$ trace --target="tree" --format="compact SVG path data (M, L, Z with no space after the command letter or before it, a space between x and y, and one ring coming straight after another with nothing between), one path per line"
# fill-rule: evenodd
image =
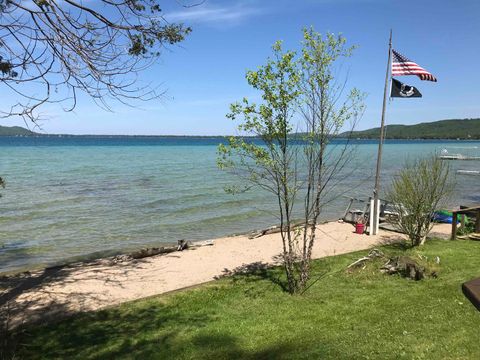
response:
M350 141L351 135L357 123L362 116L365 108L364 103L365 94L354 88L349 91L345 91L347 77L341 78L342 61L351 56L355 46L347 47L345 37L328 33L325 38L311 29L305 29L303 33L304 37L302 55L299 61L301 72L301 80L299 84L302 94L302 101L299 108L305 126L304 143L303 150L307 172L304 186L306 190L304 197L304 225L302 231L302 245L300 258L299 281L299 288L304 289L310 277L310 266L313 246L315 242L317 233L316 229L323 206L327 205L332 199L338 197L337 185L342 181L342 177L347 179L352 173L345 174L345 167L354 157L355 147L351 146ZM338 135L343 127L348 128L343 144L331 145L331 139Z
M453 190L453 183L450 179L450 168L448 164L436 156L432 155L428 157L419 159L412 162L407 162L403 168L396 175L393 179L389 190L387 196L388 201L392 203L395 210L398 214L398 218L396 224L400 230L408 236L412 247L425 244L426 237L433 227L432 219L435 211L441 207L445 206L449 195Z
M242 102L231 104L229 118L242 120L238 128L242 135L255 136L251 138L245 136L231 137L228 144L219 146L218 166L222 169L229 170L248 183L242 190L257 186L273 194L277 200L283 250L282 255L289 293L298 293L304 290L310 277L310 265L313 247L316 237L316 229L322 207L326 202L325 191L345 164L348 144L339 152L327 147L332 137L336 135L347 121L358 119L363 110L362 95L355 89L343 97L344 84L337 83L333 74L339 59L349 57L352 49L345 46L346 40L342 37L329 34L324 38L312 29L303 29L304 40L301 55L293 51L283 51L281 41L273 45L273 57L255 71L248 71L246 77L248 84L261 93L262 103L257 105L244 98ZM305 219L302 227L294 226L295 216ZM297 132L301 123L305 125L302 133ZM239 187L227 189L231 192L239 191Z
M159 96L156 90L148 86L141 86L136 83L138 72L151 65L165 47L182 41L191 29L180 24L172 24L165 21L158 0L101 0L93 2L44 0L23 1L19 0L0 0L0 83L18 98L17 102L0 112L1 117L16 115L28 120L37 120L39 106L47 103L62 102L66 111L71 111L76 107L78 93L83 92L91 97L102 107L110 109L108 100L115 99L125 103L135 100L148 100Z

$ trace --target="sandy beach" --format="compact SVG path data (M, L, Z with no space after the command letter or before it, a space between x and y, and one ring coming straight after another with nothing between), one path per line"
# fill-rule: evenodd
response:
M182 251L135 260L119 261L115 262L110 259L102 259L87 263L81 263L63 267L53 268L1 279L0 307L8 308L11 323L17 325L21 323L51 318L55 316L99 309L129 301L184 288L211 281L221 276L237 271L243 267L254 264L271 265L276 264L281 250L280 233L249 239L247 235L214 239L213 245L192 248ZM377 236L358 235L351 224L336 222L329 222L319 226L313 257L318 258L360 250L383 244L401 240L402 234L381 230ZM435 225L432 236L448 237L450 225Z

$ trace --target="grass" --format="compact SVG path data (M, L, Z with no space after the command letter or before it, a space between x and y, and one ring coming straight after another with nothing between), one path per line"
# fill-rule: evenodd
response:
M440 257L439 277L416 282L396 276L389 276L378 273L372 265L359 272L348 274L344 268L366 252L330 257L314 262L314 277L322 277L302 296L290 296L281 289L276 280L282 274L280 269L260 270L248 275L240 275L216 281L198 288L128 303L98 312L82 314L58 323L25 330L18 334L17 356L21 358L42 359L299 359L333 358L340 359L480 359L480 314L462 295L460 287L462 282L480 276L480 243L463 241L432 241L420 250L406 250L412 257L421 254L429 258ZM390 254L403 251L394 247L385 247L384 251Z

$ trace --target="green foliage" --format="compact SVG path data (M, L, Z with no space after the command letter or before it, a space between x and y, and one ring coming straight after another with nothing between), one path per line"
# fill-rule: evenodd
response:
M0 136L22 136L37 135L37 133L31 131L25 128L17 126L9 127L4 126L0 126Z
M218 148L218 156L217 163L220 169L237 171L237 175L265 189L278 194L276 187L271 184L278 182L281 176L286 185L291 185L288 176L292 175L291 162L288 161L288 136L292 130L291 117L299 95L298 85L299 77L294 60L295 53L290 51L283 52L281 42L276 42L273 47L273 58L268 60L266 65L260 67L255 71L247 71L246 78L248 84L260 92L264 102L260 104L252 103L246 97L240 102L231 104L227 118L234 120L241 118L242 122L238 126L238 130L242 133L255 136L263 140L263 145L258 145L249 138L239 137L230 137L227 144L221 144Z
M450 119L412 125L388 125L386 136L387 139L471 139L480 139L480 119ZM345 136L351 136L355 138L368 139L379 139L380 128L374 128L362 131L355 131L351 134L344 133L339 135L340 137Z
M171 45L175 44L184 40L187 35L191 33L191 27L185 27L181 24L169 24L167 25L155 25L150 31L131 35L130 37L131 45L128 51L129 54L135 56L160 56L160 51L150 51L153 49L160 43L167 43Z
M302 113L307 126L306 131L301 134L308 143L316 143L323 147L331 138L337 136L342 128L350 121L354 121L362 115L365 108L364 104L365 94L355 88L351 89L344 99L341 99L345 89L345 82L339 76L339 69L337 63L351 57L356 46L347 47L345 38L340 34L327 33L324 38L312 28L308 29L304 28L303 34L304 38L303 42L302 55L299 61L302 75L301 88L304 95L302 101ZM355 124L351 124L350 129L354 128Z
M6 75L12 78L14 78L18 76L18 73L14 70L13 69L13 64L9 61L4 61L2 56L0 56L0 71L4 76Z
M261 145L243 137L230 137L228 145L219 145L218 150L219 157L217 161L219 168L231 171L250 184L257 186L274 194L277 198L283 248L283 259L288 282L288 289L291 294L299 290L296 264L298 257L294 249L294 245L297 241L297 236L291 233L292 210L299 187L297 180L297 172L295 152L290 145L290 136L293 128L291 118L300 101L301 90L299 86L300 78L299 63L295 59L296 53L292 51L283 51L282 44L279 40L272 47L273 57L268 59L265 65L261 66L255 71L249 70L246 75L246 79L249 85L260 93L263 100L261 104L252 103L246 98L230 106L230 112L226 117L234 120L241 119L238 129L242 134L253 135L263 140ZM233 192L231 188L227 191Z
M434 212L443 206L453 190L453 183L449 177L450 171L448 163L440 159L435 154L428 157L419 159L412 162L407 162L403 169L399 171L392 181L391 187L387 194L387 198L393 205L398 215L398 220L396 224L409 238L412 246L417 246L423 244L433 225L431 221L434 215Z
M312 277L323 279L316 283L301 297L292 297L281 290L275 282L278 277L283 277L282 269L257 269L245 274L213 282L198 288L128 303L96 312L84 313L51 325L27 329L16 334L18 345L17 357L23 359L281 359L480 359L480 343L478 339L479 313L462 294L460 284L478 276L480 243L463 241L452 242L436 240L428 243L425 247L406 250L390 247L381 248L385 253L407 255L416 258L420 255L429 259L440 258L439 277L416 282L396 276L384 275L375 270L349 274L345 270L348 265L366 253L365 251L315 260L312 265Z
M457 235L467 235L475 232L475 222L471 221L470 220L469 222L467 217L465 220L465 225L457 228ZM459 217L461 216L460 214Z
M261 144L241 136L230 138L228 143L218 146L218 165L220 169L231 171L252 186L257 186L272 193L277 198L283 248L283 259L288 282L288 288L291 293L302 292L309 278L311 251L315 238L315 227L324 201L323 194L329 181L344 164L346 152L341 152L339 156L330 158L330 165L325 161L328 156L326 148L331 137L336 135L346 123L359 117L363 110L363 94L354 88L343 98L344 83L339 83L337 61L350 57L354 48L346 46L346 40L343 36L330 34L323 36L312 29L304 28L301 52L283 51L281 42L277 42L272 46L273 56L255 71L247 71L246 78L248 84L260 93L262 101L258 104L251 102L246 98L230 106L230 113L226 116L233 120L239 120L238 130L241 135L253 136L261 140ZM292 221L297 200L302 200L301 218L305 220L303 227L294 229ZM301 120L306 131L299 135L295 131ZM229 188L229 192L236 193L235 189Z

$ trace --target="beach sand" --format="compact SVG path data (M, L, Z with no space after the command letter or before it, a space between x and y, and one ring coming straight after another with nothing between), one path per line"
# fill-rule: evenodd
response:
M4 309L8 306L11 322L14 326L22 323L55 318L77 312L95 310L129 301L184 288L211 281L223 275L229 274L249 265L269 265L276 264L282 248L280 234L276 233L250 239L246 236L239 236L214 239L214 245L198 247L182 251L135 260L116 262L106 259L28 273L0 280L3 289L0 295L0 304ZM356 251L387 243L402 240L402 234L381 230L377 236L358 235L354 233L354 228L350 223L330 222L318 226L317 239L313 251L313 257L317 258ZM449 237L450 225L435 225L433 232L435 236Z

